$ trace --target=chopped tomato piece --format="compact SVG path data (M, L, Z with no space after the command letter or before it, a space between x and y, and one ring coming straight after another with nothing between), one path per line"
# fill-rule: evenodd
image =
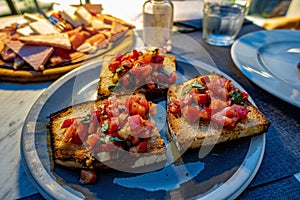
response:
M197 104L202 105L206 105L208 103L209 99L209 98L208 94L204 93L206 94L194 94L193 97L194 100Z
M80 123L77 124L77 131L78 135L81 140L84 140L88 132L88 128L89 128L87 125L80 122Z
M232 107L235 111L237 113L238 117L242 119L246 118L247 115L249 111L246 107L240 105L234 104Z
M132 115L134 116L130 116L128 117L128 121L130 128L130 130L134 132L138 131L143 127L142 120L141 116L139 115Z
M206 108L200 109L199 114L200 119L203 120L207 121L211 119L211 110L210 109L205 107Z
M192 106L188 105L187 106L183 108L182 112L184 117L191 123L197 123L195 122L199 121L199 110L196 108Z
M250 95L245 92L241 91L243 98L246 99L249 97L249 96Z
M140 98L139 100L139 104L145 107L146 110L150 109L148 107L148 101L144 98Z
M136 102L132 100L130 100L129 103L129 114L132 115L136 115L138 112L138 108L139 104Z
M98 118L96 112L93 112L91 115L91 121L88 128L88 133L93 134L91 133L96 133L97 131L98 126L99 128L99 123Z
M207 86L210 92L210 95L215 98L219 98L226 99L228 96L228 90L227 90L223 87L225 86L218 83L216 82L218 81L214 81L209 83L208 82Z
M96 144L99 138L99 135L95 134L90 134L92 135L89 135L86 141L86 143L90 146L88 147L93 148Z
M226 107L227 106L227 102L224 101L219 99L213 99L212 98L211 103L209 107L212 111L213 112L215 113L220 111Z
M184 96L183 95L183 99L181 99L180 104L180 108L184 108L186 106L191 104L193 100L193 95L189 94L188 94Z
M64 138L64 142L69 142L72 138L73 136L76 132L76 127L74 123L69 127L68 128L67 130L66 130Z
M137 146L137 151L140 153L145 153L147 150L147 142L145 141L140 142Z
M154 63L158 63L162 64L164 61L164 57L160 55L157 55L152 58Z
M116 145L112 143L106 143L104 144L100 144L101 148L101 151L110 152L117 150L116 149Z
M125 54L119 53L115 56L115 60L120 61L121 61L124 55Z
M101 109L97 109L97 110L92 111L92 115L94 115L95 114L98 120L99 120L102 115L102 110Z
M146 110L146 108L144 106L140 105L138 105L137 114L138 114L142 117L145 117L147 113Z
M121 63L122 66L127 66L125 67L132 68L133 67L133 63L129 60L123 60Z
M143 57L144 62L147 63L152 63L153 62L152 55L146 54L144 54Z
M117 131L119 127L120 122L119 121L119 117L111 117L109 121L109 126L108 133L112 133Z
M82 184L92 184L96 182L97 180L97 175L95 171L91 170L81 170L80 177L79 183L80 182Z
M121 65L121 62L117 60L112 62L111 62L108 67L111 72L112 70L112 73L116 73L117 68Z
M81 145L83 143L78 133L76 132L72 137L72 138L71 142L75 144Z
M226 126L232 126L233 123L235 123L233 119L230 118L223 115L221 115L217 113L218 114L214 114L211 119L216 123L220 125L225 127Z
M132 58L135 60L137 60L139 56L139 52L135 49L133 49L132 54Z
M168 106L168 107L171 113L178 114L182 113L181 112L180 106L179 108L176 104L172 103Z
M62 130L64 128L68 128L69 127L73 124L76 119L79 119L77 118L72 118L64 120L63 124L61 126Z

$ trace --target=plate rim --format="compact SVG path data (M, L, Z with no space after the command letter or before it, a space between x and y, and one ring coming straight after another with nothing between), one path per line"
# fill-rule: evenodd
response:
M25 120L21 135L20 150L21 148L21 158L27 175L35 187L41 195L48 199L56 199L58 194L60 199L79 199L84 198L82 193L71 190L77 194L75 194L58 184L43 166L35 148L35 137L34 129L38 116L36 112L40 113L43 107L43 103L47 101L56 90L69 80L79 73L93 69L101 66L102 61L96 61L94 62L88 63L81 67L71 71L57 80L44 91L34 103L28 113ZM227 195L227 198L233 199L241 194L250 183L255 176L261 164L264 155L265 147L266 133L265 133L251 137L248 151L242 163L230 178L218 187L206 192L204 197L200 195L193 198L201 199L222 198ZM218 69L197 60L181 56L177 58L177 61L188 62L196 67L199 67L208 72L217 72L232 80L238 87L244 88L234 80L226 74ZM249 163L247 163L247 157L255 151L258 151L257 157ZM43 176L51 180L50 183L44 184ZM242 172L243 177L239 177ZM250 96L250 100L254 103Z
M260 87L266 91L282 100L295 106L300 108L300 101L295 99L290 98L289 95L286 95L287 90L284 90L284 94L276 90L272 90L272 83L269 81L276 81L281 84L290 89L289 91L294 90L299 94L298 100L300 97L300 90L285 82L280 80L273 76L271 76L272 80L270 78L264 78L264 76L258 76L257 74L246 70L244 67L249 67L255 70L259 67L265 69L265 67L260 64L257 57L258 51L265 43L261 43L256 49L256 54L254 58L256 63L253 62L254 65L248 66L243 65L241 59L238 58L238 49L240 45L245 44L240 40L249 39L259 34L264 33L268 39L276 39L272 38L272 34L281 34L285 35L278 41L277 39L276 42L284 40L291 40L285 36L286 34L291 33L300 35L300 31L296 30L285 30L279 29L281 30L262 30L246 34L235 41L232 46L230 53L233 61L237 67L247 78ZM264 73L268 73L268 69L262 72ZM253 76L255 78L250 78Z

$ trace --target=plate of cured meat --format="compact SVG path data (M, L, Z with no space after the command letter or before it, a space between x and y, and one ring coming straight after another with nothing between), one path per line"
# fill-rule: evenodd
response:
M45 15L25 13L13 23L0 29L0 80L19 82L35 82L55 80L66 73L88 62L95 61L105 55L123 51L126 52L132 48L134 41L134 34L133 30L135 26L121 19L111 15L102 13L103 7L99 4L86 4L82 6L63 6L55 4L52 10Z

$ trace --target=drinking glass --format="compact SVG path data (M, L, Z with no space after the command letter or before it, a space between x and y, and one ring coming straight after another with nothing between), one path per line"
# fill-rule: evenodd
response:
M218 46L226 46L231 45L239 32L243 24L244 18L248 11L249 5L251 0L203 0L203 36L204 40L210 44Z

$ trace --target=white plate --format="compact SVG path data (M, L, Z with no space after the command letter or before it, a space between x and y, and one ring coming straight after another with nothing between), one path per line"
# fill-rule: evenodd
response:
M245 35L234 42L231 49L231 55L234 62L244 75L256 84L265 90L281 99L294 105L300 108L300 71L297 67L297 64L300 63L300 31L292 30L275 30L267 31L259 31Z
M82 185L78 184L79 172L75 170L70 170L54 165L52 160L51 147L46 127L50 114L75 103L95 99L101 63L101 60L78 68L62 77L54 83L40 96L31 109L24 123L21 139L21 154L26 172L40 193L48 199L147 199L176 199L180 198L199 199L234 199L246 188L254 177L262 161L265 147L265 134L215 146L213 150L206 156L200 159L197 151L192 151L182 158L181 163L167 165L163 170L141 174L133 174L112 170L99 173L99 181L93 185ZM179 82L192 77L214 71L229 77L216 69L201 62L180 57L177 57L177 62L179 77ZM242 87L233 80L233 84Z

